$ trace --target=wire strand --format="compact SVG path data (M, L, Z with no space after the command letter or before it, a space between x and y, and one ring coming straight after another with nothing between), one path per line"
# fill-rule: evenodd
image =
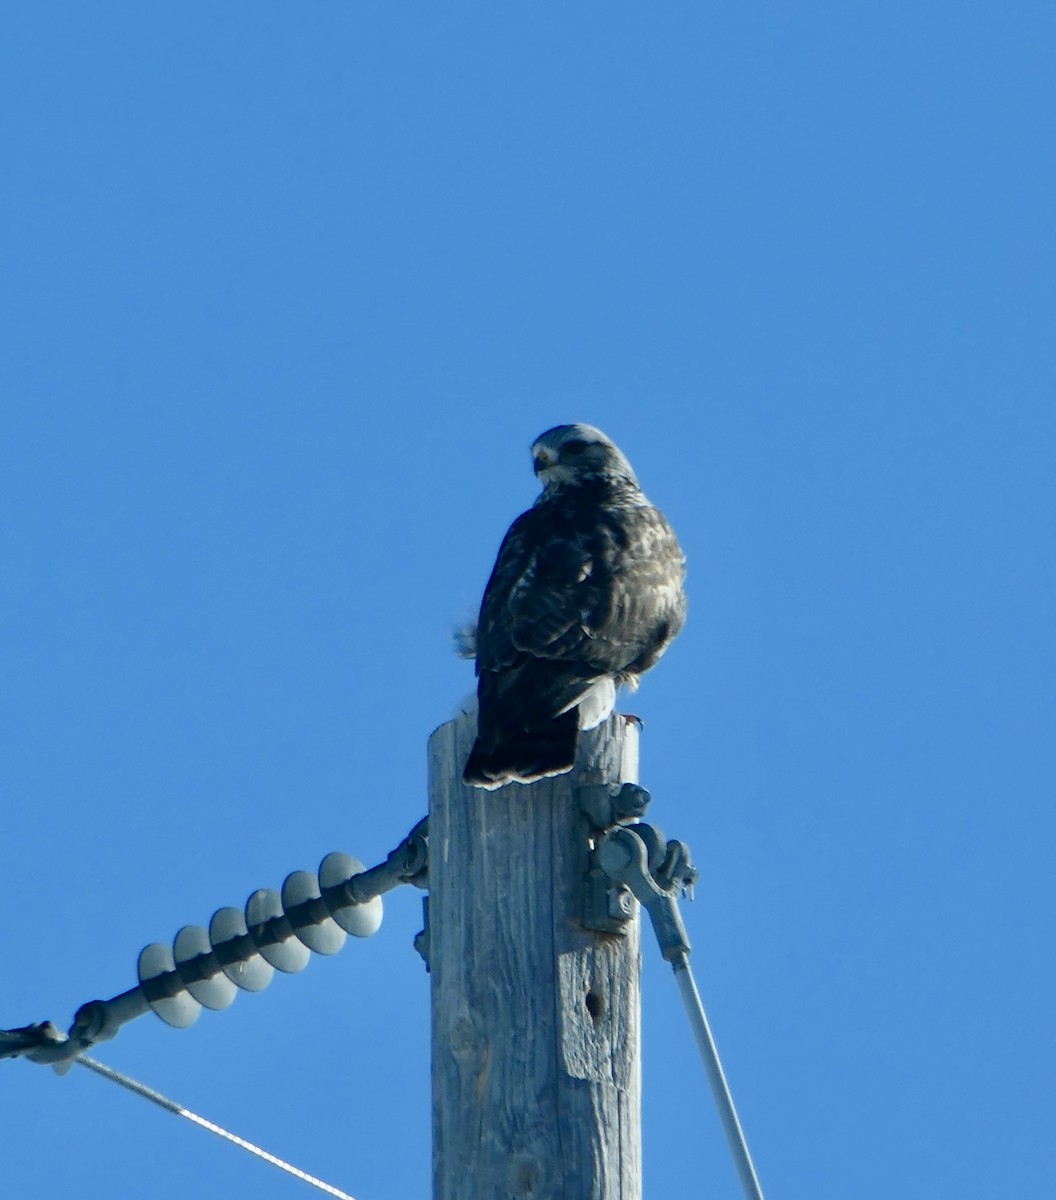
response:
M96 1073L120 1085L175 1115L180 1116L249 1152L287 1173L340 1200L355 1200L350 1195L311 1175L193 1112L151 1088L92 1058L82 1055L76 1061Z
M746 1200L765 1200L748 1146L719 1057L717 1048L696 983L689 966L688 959L683 955L674 965L674 973L715 1100L726 1137Z

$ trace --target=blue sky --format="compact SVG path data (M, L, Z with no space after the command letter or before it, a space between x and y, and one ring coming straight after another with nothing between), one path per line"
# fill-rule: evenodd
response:
M696 969L766 1190L787 1200L1046 1195L1056 1184L1053 1142L1054 648L1056 193L1052 145L1056 14L1043 3L444 4L284 3L37 3L8 7L0 49L3 108L0 479L0 778L4 887L0 1027L49 1018L66 1028L79 1003L132 986L138 950L339 849L379 862L425 811L425 741L472 683L450 648L450 627L475 609L503 531L534 496L527 445L553 423L585 419L617 439L679 532L690 561L691 616L684 634L635 698L655 822L692 846L702 879L687 915ZM97 1056L364 1200L429 1193L428 980L410 943L421 922L418 892L390 898L381 933L180 1032L143 1017ZM5 1180L18 1197L308 1193L298 1184L81 1070L65 1078L21 1062L0 1065ZM647 946L644 988L645 1194L736 1195L736 1183L672 980Z

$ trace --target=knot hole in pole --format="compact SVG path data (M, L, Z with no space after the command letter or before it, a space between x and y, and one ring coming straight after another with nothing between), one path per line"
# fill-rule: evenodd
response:
M591 987L587 992L585 998L585 1006L596 1028L603 1020L605 1013L605 1005L603 996Z

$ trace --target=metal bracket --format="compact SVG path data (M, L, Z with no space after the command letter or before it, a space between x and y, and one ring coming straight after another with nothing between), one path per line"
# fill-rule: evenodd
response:
M614 885L600 865L592 865L585 878L583 896L583 923L586 928L600 932L623 933L634 913L634 901L630 889L623 885Z
M614 784L580 784L576 789L576 796L581 810L594 830L607 830L615 825L640 819L651 802L651 795L648 790L636 784L628 782L618 786Z
M423 889L428 887L428 816L416 824L407 836L387 857L383 863L358 873L332 889L324 889L322 895L326 902L360 904L404 884L408 884Z
M576 789L577 801L593 832L589 842L591 857L583 888L583 923L586 928L601 932L622 933L634 913L633 896L624 884L614 884L596 860L599 839L597 835L624 823L640 820L651 801L650 793L639 785L627 782L621 785L604 783L580 784Z
M423 920L423 927L415 936L413 940L414 948L424 962L428 974L431 970L430 957L429 895L427 895L422 898Z
M662 832L647 824L638 824L632 827L620 826L607 831L592 854L588 886L595 871L612 887L626 889L645 907L650 917L665 960L674 963L688 958L691 947L677 904L677 894L689 894L699 874L691 864L688 846L674 839L665 843ZM621 923L621 928L629 918L629 914Z

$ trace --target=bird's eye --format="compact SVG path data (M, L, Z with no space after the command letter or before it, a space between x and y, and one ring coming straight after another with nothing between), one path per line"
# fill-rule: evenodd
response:
M587 448L587 441L576 439L564 443L563 449L567 454L575 456L580 454Z

